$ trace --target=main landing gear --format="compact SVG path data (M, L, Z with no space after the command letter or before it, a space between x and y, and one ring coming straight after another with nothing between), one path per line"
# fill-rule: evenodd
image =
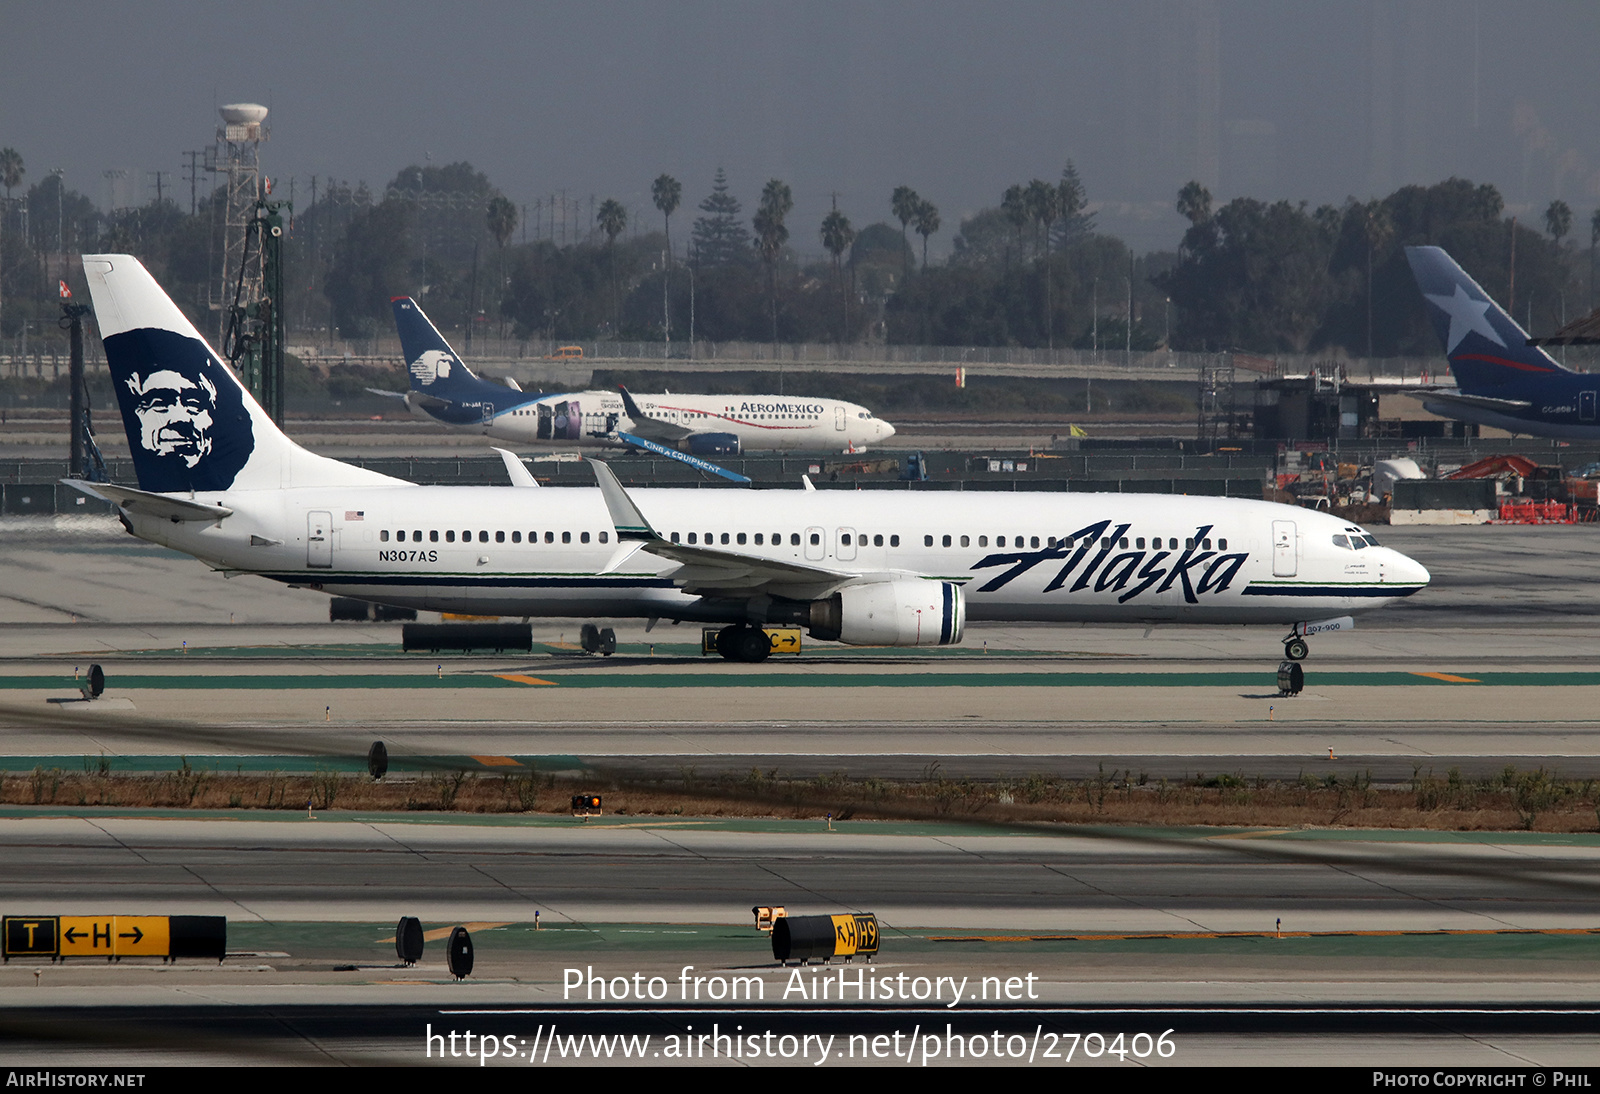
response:
M580 646L586 652L609 656L616 651L616 637L613 627L600 628L591 623L584 623L580 630Z
M771 640L763 629L747 625L731 625L719 631L715 640L717 652L727 660L751 663L763 661L771 654Z

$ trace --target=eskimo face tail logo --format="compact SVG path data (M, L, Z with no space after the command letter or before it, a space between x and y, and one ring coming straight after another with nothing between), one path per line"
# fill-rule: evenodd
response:
M428 350L419 355L417 359L410 364L409 370L421 386L430 386L438 380L447 379L450 375L454 359L451 354L437 350Z
M162 456L176 456L191 470L212 452L211 428L215 425L216 387L204 373L193 379L173 369L161 369L144 377L136 372L125 382L135 399L134 413L139 422L141 447Z
M198 340L169 331L142 328L108 337L105 347L140 487L156 492L228 489L255 448L251 420L240 389Z

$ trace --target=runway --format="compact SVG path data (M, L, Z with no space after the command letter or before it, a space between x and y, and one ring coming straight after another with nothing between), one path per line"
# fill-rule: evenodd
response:
M747 921L752 904L782 902L792 913L874 910L884 923L883 969L927 977L1036 976L1039 997L970 1021L1004 1030L1145 1029L1145 1018L1175 1025L1181 1061L1570 1066L1600 1062L1589 1003L1600 980L1599 837L1588 833L1390 833L1337 830L1039 828L962 822L842 822L830 833L819 819L569 818L231 811L201 819L156 811L99 811L63 803L5 809L0 904L8 914L226 914L234 956L221 966L12 962L0 972L9 1064L56 1060L424 1062L421 1031L466 1004L483 1030L569 1021L599 1032L695 1024L693 1007L601 1011L560 995L567 967L675 977L681 968L755 970L774 991L785 978ZM1360 770L1401 784L1416 771L1544 766L1572 779L1600 777L1600 642L1593 528L1390 529L1381 537L1430 566L1435 583L1419 596L1314 643L1304 695L1277 696L1278 634L1257 628L1099 628L972 625L965 647L940 654L814 647L794 661L750 667L699 658L689 628L620 626L618 656L594 659L571 648L578 621L536 621L534 656L425 658L398 654L396 626L328 624L322 596L219 575L86 520L6 527L0 587L0 765L13 771L105 760L116 770L170 771L179 758L234 770L359 770L369 743L382 738L399 770L437 760L549 771L849 773L853 777L1091 775L1102 767L1176 778L1206 769L1283 779ZM435 954L414 971L393 969L392 924L401 915L480 926L474 977L452 984ZM786 1029L914 1028L933 1011L814 1015L793 1000L751 1020ZM65 703L90 660L105 666L108 700L92 711ZM98 1033L84 1040L27 1023L38 1014L79 1015ZM161 1035L188 1027L207 1032L186 1050Z

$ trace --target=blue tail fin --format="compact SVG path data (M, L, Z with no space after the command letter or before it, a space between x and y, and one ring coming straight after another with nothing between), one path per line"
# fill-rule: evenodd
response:
M1407 258L1461 393L1504 399L1526 398L1538 388L1540 378L1570 373L1540 348L1526 345L1527 335L1442 248L1428 246L1406 248Z
M407 297L396 297L391 301L405 360L409 371L411 390L451 400L476 397L486 383L478 378L463 364L414 299Z

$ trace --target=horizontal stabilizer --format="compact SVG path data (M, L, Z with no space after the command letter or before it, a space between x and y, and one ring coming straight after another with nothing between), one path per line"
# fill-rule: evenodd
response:
M89 483L81 480L63 479L63 483L86 494L111 503L127 511L180 522L215 522L232 515L233 510L226 507L103 483Z

